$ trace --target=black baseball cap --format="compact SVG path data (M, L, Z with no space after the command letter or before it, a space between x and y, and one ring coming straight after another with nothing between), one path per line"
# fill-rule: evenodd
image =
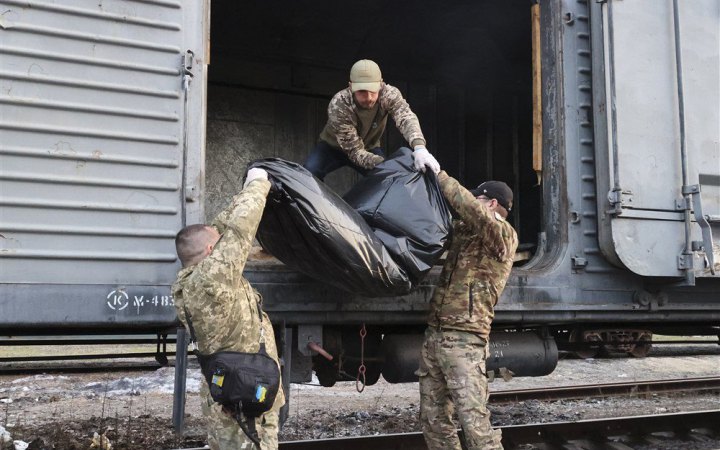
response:
M511 210L513 202L513 192L507 184L501 181L490 180L482 183L474 189L469 190L476 197L477 197L482 195L492 199L496 199L500 205L504 207L507 211Z

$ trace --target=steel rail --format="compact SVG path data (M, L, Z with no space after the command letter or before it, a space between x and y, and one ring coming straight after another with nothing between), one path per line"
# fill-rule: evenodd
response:
M711 340L689 340L667 341L593 341L571 342L557 341L558 349L562 351L573 351L587 349L591 349L610 348L625 345L655 346L660 345L675 346L679 345L694 346L720 345L720 340L715 339Z
M616 441L619 436L628 436L627 440L659 432L673 432L679 435L686 435L694 430L708 430L720 436L720 410L711 410L657 415L619 417L568 422L557 422L523 425L514 425L502 427L502 442L505 449L527 448L527 444L549 443L555 448L618 448L633 449L629 445L618 446ZM279 450L367 450L427 450L422 433L418 432L408 433L297 441L285 441L279 443ZM590 442L589 447L572 446L569 441L581 441ZM200 448L175 450L202 450Z
M664 393L694 391L720 391L720 375L704 377L681 379L655 380L615 383L540 388L500 391L490 392L490 402L498 404L531 400L543 400L580 399L596 397L604 397L630 395L641 395L653 393Z
M503 437L503 444L507 450L526 444L545 442L566 442L574 440L581 440L593 442L606 442L608 437L648 435L652 433L663 432L672 432L684 435L694 430L707 429L717 434L720 433L720 410L701 411L665 414L607 418L575 421L571 422L558 422L524 425L517 425L502 427Z
M36 338L32 339L0 339L0 346L57 346L80 345L116 345L118 344L127 345L155 344L159 341L157 337L137 338L105 338L99 339L86 337L84 338L66 339L62 338L52 340L40 339ZM169 337L164 341L168 344L175 344L176 341L175 337Z
M37 356L15 357L0 357L0 363L31 362L58 361L72 361L83 360L106 359L139 358L152 358L159 354L156 352L129 352L127 353L93 354L69 355L47 355ZM175 352L161 352L160 354L170 357L171 356L175 356Z

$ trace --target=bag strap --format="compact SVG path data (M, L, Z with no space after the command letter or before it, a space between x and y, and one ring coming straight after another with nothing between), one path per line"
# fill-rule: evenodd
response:
M192 322L191 315L184 304L183 308L185 315L189 330L191 339L190 344L190 349L192 353L199 357L202 356L199 352L199 349L195 332ZM259 343L260 345L258 353L261 353L265 355L269 356L266 350L264 333L263 320L262 313L260 309L260 305L258 302L258 311L260 322L260 336Z
M260 325L260 341L261 349L264 349L264 344L265 340L264 338L263 317L261 308L262 302L262 298L261 294L251 287L252 292L255 297L255 302L259 319Z
M199 352L199 348L197 344L197 340L193 325L192 323L191 316L185 305L183 305L183 309L185 314L186 321L187 321L191 339L190 344L190 348L191 352L197 356L200 356Z
M242 401L237 405L234 417L235 419L244 433L255 445L258 450L262 449L261 448L261 444L256 427L256 423L254 417L245 416L242 412Z

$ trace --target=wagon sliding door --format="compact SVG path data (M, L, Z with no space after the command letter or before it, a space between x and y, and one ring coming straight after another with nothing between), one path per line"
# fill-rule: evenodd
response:
M207 6L203 1L158 0L126 1L68 0L64 2L0 0L0 246L0 329L57 328L81 328L105 326L144 328L171 324L176 314L168 291L179 266L175 255L173 237L186 219L197 221L201 214L197 197L201 180L204 134L205 35Z
M636 273L645 276L683 277L692 285L696 277L720 277L720 3L716 0L607 0L593 5L593 47L602 51L596 51L593 70L596 116L601 119L595 126L597 136L598 186L601 248L606 256ZM709 264L714 260L715 275Z

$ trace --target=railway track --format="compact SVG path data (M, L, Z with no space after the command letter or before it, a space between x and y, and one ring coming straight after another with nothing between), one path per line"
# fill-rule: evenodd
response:
M707 411L575 421L506 426L501 428L503 433L503 445L506 450L544 450L555 449L578 450L627 450L655 448L672 449L702 448L711 449L720 447L720 410ZM418 432L410 433L300 441L288 441L280 443L279 448L283 450L427 450L422 434ZM462 431L458 433L462 441Z
M720 376L710 376L706 377L675 379L626 382L583 385L500 391L490 392L490 402L497 404L533 400L550 401L568 399L578 399L600 397L639 395L684 392L713 391L720 392Z
M711 411L712 415L708 418L696 414L690 419L679 419L677 414L665 422L680 428L662 429L658 426L637 421L625 428L615 425L620 419L586 420L572 423L586 424L584 429L575 433L571 427L566 430L561 423L551 424L511 425L503 427L507 449L539 450L559 448L567 450L601 449L626 450L632 449L657 450L720 449L720 424L719 411ZM518 404L530 400L548 401L566 399L618 396L653 398L658 393L686 392L690 391L720 393L720 377L701 377L703 378L662 380L644 382L585 385L550 388L498 391L491 394L491 402L495 404ZM352 449L356 448L389 449L404 449L425 448L420 433L412 433L355 438L359 440L331 439L312 441L286 441L280 448ZM689 447L682 443L687 436L697 440L705 439L717 445L702 447ZM541 415L533 418L519 416L501 422L505 424L543 420ZM665 446L647 444L654 439L660 439ZM186 441L190 446L203 441L201 436L199 440ZM661 401L667 404L674 403L671 397ZM634 426L641 427L643 433L635 433ZM683 422L691 424L691 428L684 429ZM716 402L710 402L708 408L715 408ZM542 438L528 443L535 435ZM658 430L659 436L652 435L653 430ZM642 441L646 443L645 447L639 446ZM552 443L566 442L559 446ZM714 398L718 398L715 393L709 395ZM694 396L683 397L678 398L697 398ZM580 440L588 441L580 443L574 442ZM631 430L625 433L623 429Z
M28 375L44 373L85 373L131 371L143 371L156 370L169 364L169 358L174 358L176 352L126 352L118 353L34 356L22 357L0 357L0 375Z

